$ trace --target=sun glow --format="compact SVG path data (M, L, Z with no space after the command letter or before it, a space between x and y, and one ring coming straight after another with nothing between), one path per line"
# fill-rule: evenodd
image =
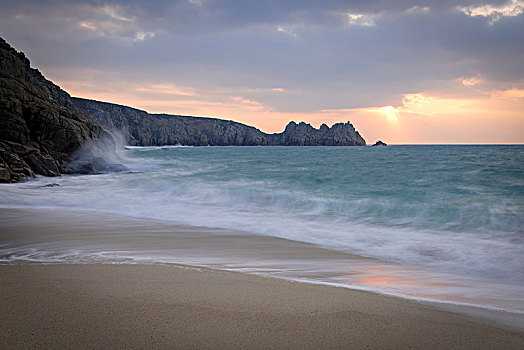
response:
M394 123L398 122L399 112L398 108L392 107L394 106L389 105L389 106L382 107L369 109L369 111L376 112L377 112L386 116L387 121Z
M290 120L305 121L318 128L322 123L330 124L351 121L369 144L381 139L391 144L400 143L524 143L524 120L522 112L524 108L524 89L515 88L503 90L481 90L475 95L458 96L440 95L433 92L421 92L406 94L400 97L398 103L358 108L327 109L305 112L287 112L276 109L263 98L265 93L282 94L292 91L285 88L259 88L232 90L216 95L211 91L183 84L164 81L133 82L117 79L106 72L88 70L84 70L82 75L86 80L79 81L63 80L50 74L51 78L73 95L126 105L145 110L152 113L161 113L216 117L233 120L255 126L266 132L281 132ZM262 94L260 98L256 98L258 93ZM452 82L457 85L457 78Z

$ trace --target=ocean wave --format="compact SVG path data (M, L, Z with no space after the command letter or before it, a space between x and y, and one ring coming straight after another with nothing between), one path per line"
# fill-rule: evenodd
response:
M192 225L238 230L310 243L347 252L429 269L482 277L495 280L524 281L523 192L508 185L518 183L520 176L513 169L522 169L522 150L517 147L516 157L502 164L496 156L503 148L489 149L451 148L452 152L446 153L446 148L416 147L411 148L393 147L386 152L355 151L351 148L293 148L269 147L246 148L214 147L181 149L176 147L130 148L122 154L122 160L134 173L119 173L94 176L64 176L58 179L41 178L27 183L1 186L0 206L37 206L99 210L128 216L180 222ZM485 163L495 158L497 167ZM50 182L60 186L45 187ZM491 169L488 173L481 171L487 167Z
M128 150L139 151L164 150L175 149L182 148L191 148L195 146L185 145L175 145L155 146L126 146L128 145L124 146L123 147Z

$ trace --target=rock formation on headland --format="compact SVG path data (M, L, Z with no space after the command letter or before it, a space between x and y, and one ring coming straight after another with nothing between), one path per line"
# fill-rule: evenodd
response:
M371 146L387 146L387 145L386 143L381 141L382 140L379 140L374 144Z
M16 182L35 175L57 176L61 173L76 172L89 173L96 172L94 163L107 167L102 159L95 159L89 150L101 146L114 147L113 138L99 123L73 105L68 94L43 76L38 70L30 67L30 63L23 53L16 51L0 37L0 182Z
M267 134L256 128L232 121L211 118L158 114L149 114L145 111L115 104L77 98L72 98L73 103L110 130L122 133L127 144L139 146L183 145L212 146L232 145L241 146L270 145L295 146L317 146L321 145L338 146L366 145L365 141L355 129L351 123L337 123L330 128L324 124L318 129L303 122L297 124L291 121L282 133Z
M253 127L232 121L210 118L157 114L151 114L137 109L104 102L74 98L47 79L37 69L31 68L30 63L23 53L17 51L0 37L0 182L17 182L36 175L57 176L63 173L78 173L87 174L105 171L122 170L122 166L107 161L107 155L115 154L115 133L119 133L129 145L149 146L154 145L227 145L250 146L260 145L315 146L321 145L342 146L365 145L365 141L350 123L337 123L330 128L324 124L317 130L308 124L290 122L282 133L267 134Z
M302 122L298 124L294 122L290 122L282 133L271 135L274 144L290 146L366 146L365 141L350 122L344 123L336 123L330 129L326 124L322 124L319 129L316 129L309 124Z

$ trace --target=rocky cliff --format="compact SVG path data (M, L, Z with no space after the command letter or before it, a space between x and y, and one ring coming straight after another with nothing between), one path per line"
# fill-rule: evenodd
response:
M350 122L344 123L336 123L330 129L326 124L322 124L319 129L316 129L309 124L302 122L298 124L294 122L290 122L282 133L270 135L273 139L272 144L278 145L295 146L365 146L366 142Z
M95 164L103 168L108 166L100 157L96 157L92 150L102 147L114 148L113 137L98 123L73 105L68 94L43 76L39 71L30 67L30 63L23 53L16 51L0 37L0 182L16 182L39 174L49 176L75 172L90 173L97 171Z
M365 141L355 129L351 123L337 123L330 128L324 124L318 129L303 122L297 124L291 121L282 133L267 134L253 127L236 122L212 118L195 117L175 115L155 114L149 114L145 111L114 104L78 98L71 98L74 104L112 131L121 133L129 145L147 146L172 145L178 144L185 145L231 145L244 146L267 145L302 146L316 146L320 145L339 146L359 146L366 145Z
M267 145L336 145L340 146L365 145L365 141L349 122L335 124L330 128L324 124L318 130L305 123L289 123L282 133L267 134L253 127L231 121L221 119L147 113L141 110L119 105L71 97L64 91L43 76L38 70L31 68L30 63L23 53L16 51L0 37L0 182L15 182L39 175L56 176L62 173L94 173L110 170L122 170L121 166L108 163L103 156L115 151L114 134L120 133L128 144L145 146L156 145L233 145L244 146Z
M78 98L71 98L74 104L113 132L122 134L127 144L135 146L175 145L177 144L188 145L268 145L267 135L255 128L236 122L217 119L155 114L149 114L144 111L120 105Z

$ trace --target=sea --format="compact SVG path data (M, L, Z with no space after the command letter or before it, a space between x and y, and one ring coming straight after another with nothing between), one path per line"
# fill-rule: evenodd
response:
M182 251L164 243L145 247L151 233L144 230L136 244L123 232L109 243L98 246L88 235L79 240L73 236L34 242L0 236L0 264L36 262L53 263L172 263L202 266L282 278L308 283L318 283L395 295L406 298L472 306L524 315L524 145L395 145L386 147L194 147L178 146L122 148L117 157L129 171L96 175L40 177L24 183L0 185L0 211L10 209L44 209L58 212L69 211L176 223L219 230L226 237L228 232L274 240L270 246L262 244L243 249L241 241L220 245L220 234L213 241L215 251L211 257L195 249ZM290 246L285 254L273 254L278 245ZM293 241L311 248L293 251ZM0 229L9 225L0 221Z

